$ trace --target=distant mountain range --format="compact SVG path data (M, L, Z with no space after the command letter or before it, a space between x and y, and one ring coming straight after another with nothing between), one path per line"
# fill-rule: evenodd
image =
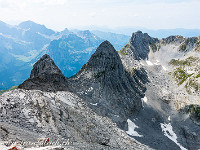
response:
M160 40L140 31L133 33L129 41L120 51L116 51L112 44L108 41L102 42L88 60L75 75L67 79L56 64L60 65L63 70L69 73L68 67L74 65L71 73L77 69L79 64L84 63L84 59L93 52L93 48L102 40L88 31L81 31L74 34L67 31L58 39L51 41L44 51L51 54L56 61L54 61L48 54L44 54L33 66L29 78L19 85L0 95L0 149L8 149L10 141L14 141L19 145L25 141L28 144L21 144L26 150L30 147L40 149L48 150L75 149L80 150L84 149L107 150L133 150L200 150L200 85L200 37L186 38L182 36L170 36ZM67 144L57 144L69 141Z
M89 59L101 42L107 40L111 42L114 47L117 51L121 50L124 45L129 42L130 36L132 32L137 30L131 28L111 30L102 30L104 31L96 30L70 30L66 29L60 32L57 32L47 28L43 25L38 24L31 21L27 21L23 22L16 26L12 26L1 21L0 22L0 86L0 90L8 89L13 86L16 86L23 82L29 75L33 64L45 53L49 54L51 58L53 58L56 64L67 78L77 73L80 69ZM195 36L200 35L200 31L192 30L181 29L169 30L158 30L160 31L147 30L143 30L147 32L152 36L159 37L164 37L173 34L177 34L179 33L185 36Z
M86 26L88 27L83 27L80 29L89 29L91 32L96 31L108 32L120 34L131 36L131 35L133 32L137 32L139 30L143 31L144 33L148 33L150 36L155 37L160 39L165 38L172 35L181 35L185 37L195 37L200 36L200 29L186 29L182 28L170 29L158 29L156 30L150 29L139 27L124 27L110 28L102 27L90 26Z
M47 28L43 25L38 24L31 21L27 21L23 22L16 26L12 26L5 23L1 21L0 24L0 63L0 90L9 88L20 84L29 76L32 66L44 53L48 53L54 60L64 74L65 76L69 77L75 74L81 68L83 64L87 62L90 57L101 42L107 39L118 39L116 40L112 40L113 44L118 51L123 47L124 43L127 43L130 37L125 35L121 35L112 33L104 33L104 35L99 36L93 33L88 30L83 31L79 31L75 33L66 29L60 32L56 32L52 30Z

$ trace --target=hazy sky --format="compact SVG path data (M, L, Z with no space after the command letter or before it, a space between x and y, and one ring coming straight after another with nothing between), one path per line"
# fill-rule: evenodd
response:
M122 26L133 27L142 27L152 29L156 29L183 28L196 28L200 29L200 0L0 0L0 20L11 24L15 24L27 20L31 20L38 23L43 24L50 28L57 30L61 30L67 27L68 28L94 25L95 26L103 26L113 28Z

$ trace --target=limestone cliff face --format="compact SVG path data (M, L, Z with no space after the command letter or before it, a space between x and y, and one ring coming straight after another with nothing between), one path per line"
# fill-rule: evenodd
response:
M63 91L68 89L67 86L67 82L66 78L62 73L59 68L55 65L54 61L48 56L50 55L45 54L42 58L35 63L31 72L30 77L30 78L25 81L20 85L19 84L19 88L30 90L37 89L37 90L48 91Z

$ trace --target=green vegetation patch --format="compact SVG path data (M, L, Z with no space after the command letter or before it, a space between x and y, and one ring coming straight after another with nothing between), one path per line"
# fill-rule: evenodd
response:
M200 86L198 82L193 79L189 79L189 80L186 84L185 86L188 93L191 93L191 89L192 87L195 91L196 93L198 91Z
M178 69L177 67L173 73L173 75L178 83L178 85L184 84L182 83L184 82L190 77L194 74L193 73L191 74L186 73L184 69L183 71L183 68L179 67Z
M185 52L187 47L186 44L182 44L180 47L180 51Z
M178 86L184 84L182 83L186 82L185 84L186 92L187 90L188 94L192 94L194 91L197 92L199 91L200 84L198 82L197 78L199 78L200 76L199 68L200 58L191 56L184 60L179 60L172 59L169 63L169 65L173 65L175 67L174 71L170 73L174 77L178 84ZM185 71L186 70L189 69L195 71L195 73L192 73L190 74ZM196 73L197 71L197 75Z
M185 107L185 108L180 111L183 111L185 113L190 114L191 118L196 119L194 120L200 121L200 106L199 105L195 105L191 104L193 105L189 105Z
M198 61L200 61L200 59L197 57L196 57L191 56L189 57L185 60L181 60L177 59L179 60L173 59L169 62L169 65L180 66L191 66L192 63Z
M199 71L196 77L197 78L199 78L200 77L200 73Z
M135 71L134 67L133 69L132 67L131 74L132 75L134 75Z
M178 85L180 85L190 77L194 74L189 74L184 71L181 67L180 67L176 69L173 74L175 78L178 83Z
M180 66L185 66L185 65L189 66L190 64L191 63L187 60L180 60L172 59L169 63L169 65Z
M200 44L199 42L195 49L195 51L198 51L199 53L200 49Z
M151 48L152 48L153 52L155 52L159 49L158 48L157 46L154 42L150 44Z
M126 55L127 55L127 51L130 47L130 44L126 44L120 51L121 54Z

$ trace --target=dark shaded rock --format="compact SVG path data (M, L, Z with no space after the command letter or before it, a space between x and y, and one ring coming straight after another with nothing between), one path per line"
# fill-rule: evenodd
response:
M131 76L131 75L124 67L118 54L110 42L104 41L97 49L95 53L91 57L87 64L85 64L77 74L77 75L69 79L71 86L71 90L78 95L83 99L88 102L89 105L94 111L103 116L108 116L122 128L125 128L127 118L137 113L141 108L141 99L144 95L145 88L143 83L138 81L141 78L146 78L145 71L137 71L136 77ZM140 77L136 78L138 74Z
M133 58L137 60L144 59L148 59L148 55L150 51L150 46L155 47L156 51L157 49L155 44L160 41L159 40L155 38L150 37L147 33L143 33L140 31L136 31L138 32L133 33L131 38L129 42L126 46L125 48L124 46L126 52L123 54L128 54L133 56Z
M180 43L179 44L183 42L184 42L184 37L182 36L170 36L166 38L161 39L163 40L161 41L166 44L176 43Z
M198 125L200 125L200 105L196 105L192 104L190 105L188 105L181 109L180 111L183 113L189 114L191 119Z
M51 91L63 91L68 89L67 86L67 82L65 77L60 70L55 64L53 60L48 56L50 55L45 54L39 61L35 63L31 72L30 78L25 81L20 85L19 84L19 88L30 90L34 90Z
M186 142L189 150L194 150L198 149L199 145L200 144L196 144L199 143L198 137L196 133L190 131L188 127L187 128L186 126L182 128L183 130L184 137L186 138Z

